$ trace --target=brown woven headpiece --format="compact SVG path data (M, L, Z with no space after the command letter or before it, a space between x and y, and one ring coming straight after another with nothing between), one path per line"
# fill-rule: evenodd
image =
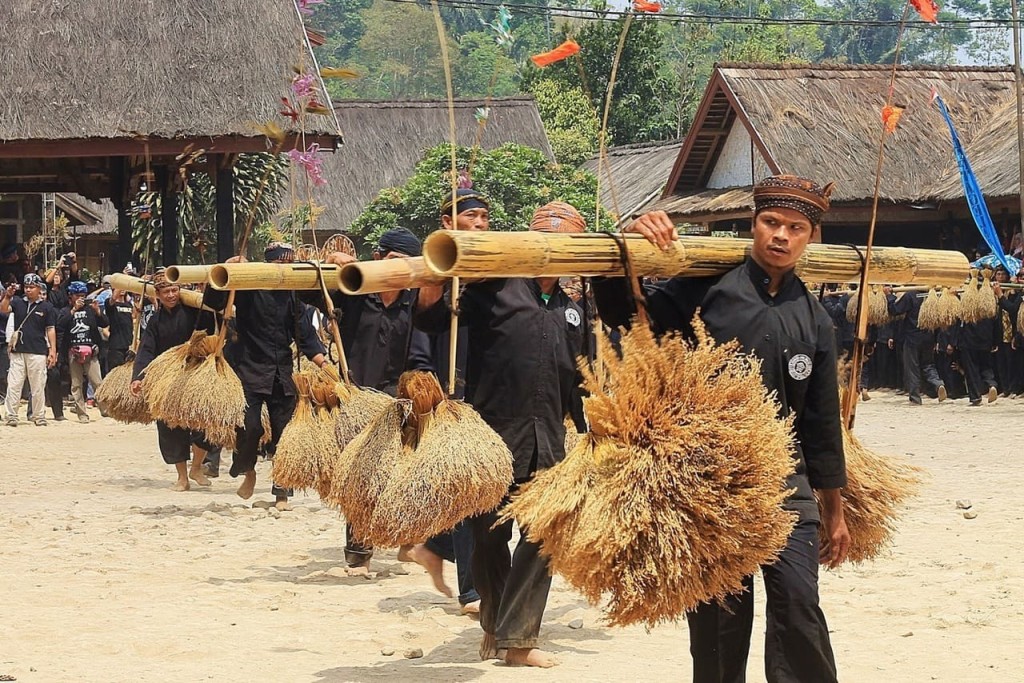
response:
M755 215L765 209L776 207L793 209L803 214L815 225L820 224L823 214L830 209L830 196L834 188L834 182L823 187L811 180L791 175L778 175L766 178L753 187Z
M165 270L164 266L156 269L156 270L151 279L151 283L157 291L172 286L177 286L167 281Z
M544 205L536 210L530 224L530 230L543 232L564 233L581 233L586 231L586 223L580 213L571 205L563 202L554 201Z

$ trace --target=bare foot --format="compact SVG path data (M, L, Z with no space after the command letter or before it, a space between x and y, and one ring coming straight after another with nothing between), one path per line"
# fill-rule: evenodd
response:
M346 568L346 572L348 576L359 577L365 577L369 576L369 568L368 564L354 567L350 567Z
M245 473L243 481L237 490L237 495L241 498L247 500L253 495L256 483L256 474L254 470Z
M200 487L207 487L211 486L211 482L203 473L200 465L200 468L191 468L188 477Z
M410 552L413 547L412 545L402 545L399 549L397 555L397 560L401 562L413 562Z
M274 506L277 510L284 512L285 511L290 511L293 509L289 502L287 497L282 496L278 496L275 501Z
M480 615L480 602L481 601L477 600L466 604L461 607L461 614L466 615Z
M175 483L171 488L172 491L179 492L184 492L190 490L190 485L187 479L178 479Z
M502 659L506 651L498 651L495 637L491 634L485 633L480 645L479 652L481 661L486 661L494 659Z
M423 544L417 544L410 549L409 554L413 561L425 568L431 579L436 590L449 598L453 597L453 593L444 581L443 574L443 559L431 551Z
M551 668L557 665L558 661L551 654L535 648L509 648L506 653L505 657L505 661L508 666L527 666L541 668Z

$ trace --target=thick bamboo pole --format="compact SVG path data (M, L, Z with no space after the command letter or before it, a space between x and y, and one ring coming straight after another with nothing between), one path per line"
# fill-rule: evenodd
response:
M168 282L175 284L192 284L207 283L209 272L212 266L208 265L170 265L165 270L165 276Z
M146 296L155 296L156 291L152 283L144 279L120 273L110 275L110 283L112 288ZM193 290L179 289L179 296L181 303L191 308L202 308L203 294Z
M279 264L275 263L253 263L248 262L218 264L211 267L209 281L214 288L220 290L320 290L316 265L308 263ZM328 289L338 290L338 265L324 263L321 267Z
M339 273L339 288L347 295L358 295L415 288L423 286L444 284L448 279L435 275L428 270L422 257L412 257L350 263L342 267Z
M602 233L568 234L532 232L511 233L439 231L429 236L424 246L424 259L429 270L439 276L490 277L623 276L620 251L614 240ZM626 235L635 272L639 276L704 276L724 273L743 262L751 246L751 240L682 236L668 251L662 251L639 235ZM871 283L891 283L944 285L959 285L968 277L969 266L966 257L958 252L887 247L874 249L871 258ZM808 282L855 282L860 280L861 260L858 250L851 246L810 244L797 266L797 274Z

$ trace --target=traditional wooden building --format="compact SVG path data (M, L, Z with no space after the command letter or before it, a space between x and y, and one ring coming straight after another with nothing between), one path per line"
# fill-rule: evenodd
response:
M761 64L721 64L715 67L690 131L683 144L662 197L652 206L667 211L676 222L701 226L705 231L745 231L752 211L751 185L771 173L793 173L836 184L832 209L824 220L823 239L828 242L864 243L869 225L883 107L892 66ZM948 130L931 98L932 89L941 94L969 151L975 150L975 167L1016 173L1016 137L1010 159L1007 150L989 159L990 136L997 131L1007 146L1013 126L995 121L1014 99L1013 73L1009 68L906 66L898 68L894 102L905 109L896 132L886 138L876 242L881 245L912 245L932 247L969 248L975 232L960 188ZM1008 226L1017 216L996 214Z
M682 139L662 142L640 143L609 148L606 152L606 162L599 171L598 157L593 157L579 167L601 177L601 205L621 217L628 217L641 212L663 194L674 164L683 144Z
M217 187L218 257L225 258L235 252L231 168L238 153L266 151L268 142L255 125L274 121L286 132L286 150L299 140L299 126L279 114L297 63L314 72L316 67L301 16L292 1L222 0L213 3L184 0L132 3L113 0L82 2L40 3L33 0L8 0L0 4L0 53L4 66L0 74L0 182L0 193L75 192L96 201L108 196L118 211L118 250L109 261L115 270L131 258L130 200L142 180L162 193L164 262L177 261L176 196L187 168L209 172ZM336 119L331 115L306 117L305 141L333 151L341 142ZM321 101L328 102L322 83L316 79Z

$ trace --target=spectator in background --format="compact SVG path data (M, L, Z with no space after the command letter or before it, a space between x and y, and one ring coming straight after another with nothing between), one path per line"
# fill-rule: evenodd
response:
M0 313L13 314L13 337L9 340L10 364L6 402L6 424L15 428L18 424L18 410L24 383L28 380L32 393L31 413L36 426L45 426L44 408L46 376L46 368L55 366L57 355L57 346L55 328L55 315L52 305L41 297L43 282L36 274L29 274L24 277L25 299L16 297L16 289L13 285L5 291L0 303Z

